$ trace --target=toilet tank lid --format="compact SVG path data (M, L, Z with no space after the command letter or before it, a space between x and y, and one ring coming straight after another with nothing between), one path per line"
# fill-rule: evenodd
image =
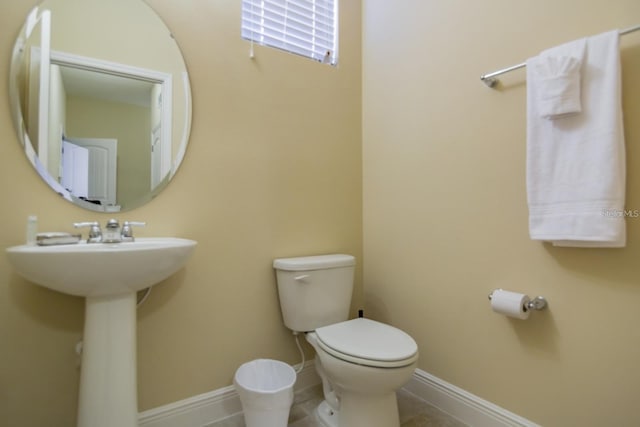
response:
M347 267L355 265L355 256L344 254L330 254L328 255L323 255L299 257L285 258L275 259L273 263L273 267L278 270L295 271L300 271L324 269L332 268Z

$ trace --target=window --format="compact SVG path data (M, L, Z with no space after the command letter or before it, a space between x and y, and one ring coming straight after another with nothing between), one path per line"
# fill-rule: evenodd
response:
M337 0L242 0L242 38L261 44L308 57L317 61L337 65Z

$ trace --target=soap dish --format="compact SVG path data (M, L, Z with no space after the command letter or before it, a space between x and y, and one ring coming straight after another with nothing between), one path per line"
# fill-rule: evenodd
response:
M46 232L44 233L38 233L36 237L37 245L42 246L63 245L72 244L76 244L80 242L81 236L80 234L73 234L65 232Z

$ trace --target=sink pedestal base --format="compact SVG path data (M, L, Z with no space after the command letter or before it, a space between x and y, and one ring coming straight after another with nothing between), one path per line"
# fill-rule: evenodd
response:
M78 427L134 427L138 426L136 351L136 292L121 295L86 298L85 317L78 411Z
M80 243L72 245L54 245L50 246L28 245L15 246L6 249L9 261L17 273L26 279L44 287L67 294L86 297L84 337L78 408L78 427L134 427L138 426L136 362L136 292L160 283L183 267L195 248L197 241L168 237L163 238L139 238L134 241L114 244L96 244Z

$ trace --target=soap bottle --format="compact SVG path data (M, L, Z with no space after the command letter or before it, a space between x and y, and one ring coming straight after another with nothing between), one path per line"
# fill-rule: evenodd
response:
M37 241L37 216L33 215L29 215L27 219L26 236L26 245L36 245Z

